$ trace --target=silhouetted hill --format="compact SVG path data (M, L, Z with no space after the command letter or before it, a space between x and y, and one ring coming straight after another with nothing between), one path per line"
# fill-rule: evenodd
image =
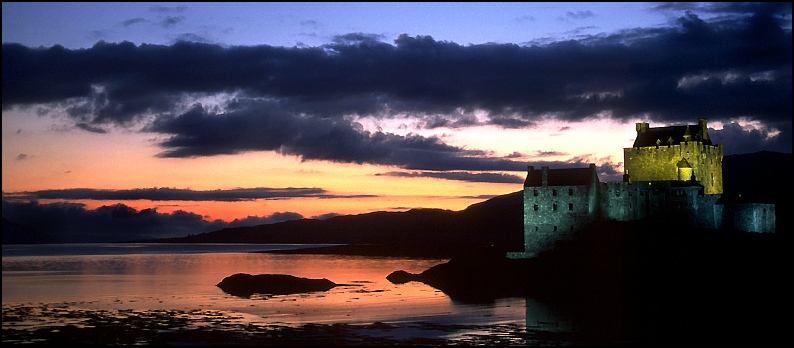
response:
M766 151L761 151L755 153L725 156L723 160L723 174L724 194L733 196L741 194L742 201L780 204L785 205L790 205L792 188L792 154L781 153Z
M181 238L159 239L156 242L181 243L273 243L376 244L403 245L421 248L425 247L440 252L483 246L493 246L506 250L523 250L523 217L522 190L513 193L499 196L483 202L472 205L461 211L455 211L436 209L415 209L404 212L376 212L363 214L338 216L324 220L304 219L250 227L230 228Z

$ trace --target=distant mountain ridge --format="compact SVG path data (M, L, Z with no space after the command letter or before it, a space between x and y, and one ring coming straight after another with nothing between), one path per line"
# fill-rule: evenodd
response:
M324 220L302 219L249 227L230 228L181 238L159 239L156 242L182 243L293 243L316 244L378 244L447 247L451 249L459 249L474 245L493 245L502 248L520 250L523 246L523 191L518 191L475 204L461 211L454 211L438 209L414 209L403 212L376 212L354 215L343 215Z
M453 211L437 209L415 209L404 212L377 212L354 215L343 215L324 220L305 219L248 227L231 228L180 238L161 239L156 242L189 243L279 243L382 244L447 247L451 249L490 245L506 250L518 251L523 249L523 191L519 190L474 204L461 211ZM779 226L788 226L790 205L791 197L791 154L763 151L755 153L725 156L723 160L723 178L726 196L741 196L743 202L777 203Z

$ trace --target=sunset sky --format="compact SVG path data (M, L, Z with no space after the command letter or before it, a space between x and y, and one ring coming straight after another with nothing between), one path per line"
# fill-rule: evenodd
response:
M528 165L562 168L598 166L601 181L620 181L624 148L633 145L636 122L649 122L651 127L696 123L699 116L707 119L712 140L725 145L725 155L763 151L792 153L792 68L791 3L2 3L2 179L4 220L66 236L95 235L94 240L111 241L133 237L166 237L294 219L426 208L458 210L492 197L521 190Z

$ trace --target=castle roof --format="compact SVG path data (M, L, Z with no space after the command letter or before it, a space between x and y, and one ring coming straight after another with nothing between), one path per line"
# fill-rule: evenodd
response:
M646 128L638 132L633 147L643 147L675 145L688 141L696 141L701 142L706 145L713 145L707 133L707 129L704 125L688 125L661 127Z
M677 167L680 168L692 168L691 164L684 158L683 158L677 163Z
M530 166L524 186L543 186L543 172L546 171L547 186L569 186L590 185L594 180L598 181L595 165L591 165L587 168L577 168L551 169L544 167L540 170L535 170Z

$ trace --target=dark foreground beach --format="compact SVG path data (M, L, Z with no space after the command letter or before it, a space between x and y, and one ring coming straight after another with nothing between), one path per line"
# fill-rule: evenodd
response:
M443 345L491 345L520 346L571 345L571 338L565 334L540 330L534 331L518 325L444 325L418 322L414 323L387 324L378 322L366 325L340 324L309 324L298 326L241 324L233 314L204 310L185 311L165 310L129 311L91 311L74 309L67 304L57 306L29 306L3 307L3 344L27 345L151 345L190 346L344 346ZM36 329L25 329L25 323L32 320L36 322Z

